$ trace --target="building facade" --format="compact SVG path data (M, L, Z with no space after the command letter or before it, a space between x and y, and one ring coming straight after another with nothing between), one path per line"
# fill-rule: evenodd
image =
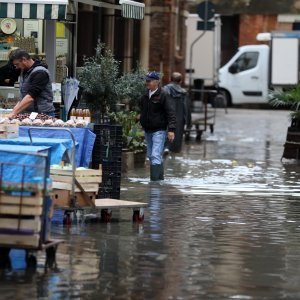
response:
M90 56L94 54L94 50L99 39L108 45L113 52L117 60L121 61L121 67L124 72L129 71L136 67L138 64L147 70L154 70L162 73L164 83L169 82L170 74L174 71L185 73L184 59L185 55L186 34L185 21L187 14L187 1L183 0L145 0L145 15L143 20L126 19L121 17L121 12L115 9L104 8L88 5L83 3L79 3L78 28L78 43L77 58L78 66L82 65L84 56ZM111 1L113 5L119 1Z
M250 44L256 44L261 43L256 40L256 34L263 32L271 32L277 30L300 30L300 0L263 0L210 0L214 5L215 3L216 13L221 14L222 22L222 62L223 64L229 59L239 46ZM204 0L195 0L189 9L193 12L195 12L198 4Z

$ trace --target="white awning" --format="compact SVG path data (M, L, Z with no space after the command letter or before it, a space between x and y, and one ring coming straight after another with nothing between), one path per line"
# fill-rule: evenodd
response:
M144 17L145 4L138 2L130 0L120 0L119 3L121 4L122 10L122 16L126 18L139 19L143 19Z
M0 18L6 18L29 19L62 20L66 19L68 0L8 0L4 1L0 0Z
M95 0L75 0L73 1L78 2L98 7L108 8L112 9L121 10L122 17L127 18L135 19L139 19L140 20L144 18L145 4L138 2L130 0L119 0L119 5L109 3L101 1Z

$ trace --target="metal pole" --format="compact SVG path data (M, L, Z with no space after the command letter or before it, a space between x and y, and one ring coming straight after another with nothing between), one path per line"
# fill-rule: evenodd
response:
M75 9L75 14L76 14L75 18L76 18L75 22L74 31L73 48L73 77L76 78L77 72L77 49L78 31L78 2L75 1L74 3Z
M218 86L219 78L219 70L221 62L220 63L221 57L221 19L219 14L215 14L214 19L215 24L214 31L214 85L217 86Z
M204 25L204 29L200 36L194 40L190 47L190 53L189 70L189 89L191 92L192 80L192 66L193 52L193 48L196 43L204 36L207 30L208 6L208 0L205 0L205 16Z

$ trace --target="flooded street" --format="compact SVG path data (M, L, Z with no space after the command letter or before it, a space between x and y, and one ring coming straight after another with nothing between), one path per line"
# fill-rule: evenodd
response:
M172 299L300 299L300 182L300 167L293 161L286 160L280 161L289 123L288 111L230 109L227 115L221 108L217 114L214 134L204 132L201 143L192 138L184 146L182 153L167 156L165 160L165 181L161 183L149 183L149 168L131 170L122 180L121 199L146 202L150 205L145 211L145 221L141 224L132 223L132 212L128 210L113 211L113 221L109 224L88 222L67 228L58 223L53 226L52 236L67 241L58 248L56 269L44 270L45 253L38 254L38 268L34 273L22 268L22 252L15 254L21 260L13 262L14 269L0 275L0 299L153 299L157 300Z

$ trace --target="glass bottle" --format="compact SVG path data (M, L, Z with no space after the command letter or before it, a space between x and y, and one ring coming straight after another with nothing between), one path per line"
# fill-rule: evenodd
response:
M82 109L78 109L76 110L77 120L83 120L83 113Z
M91 117L90 110L89 109L85 109L85 115L84 119L86 123L87 124L91 123Z
M76 109L74 108L73 107L70 113L70 120L76 120L76 116L77 118L76 113Z

